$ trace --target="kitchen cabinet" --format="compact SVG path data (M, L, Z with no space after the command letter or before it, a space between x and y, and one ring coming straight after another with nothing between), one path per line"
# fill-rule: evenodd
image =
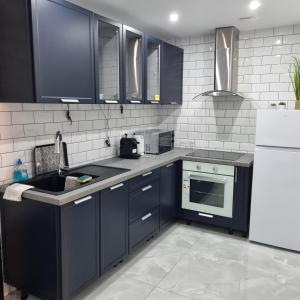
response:
M11 0L6 2L3 8L4 16L3 25L0 30L1 46L1 57L4 61L0 73L1 79L5 77L3 85L4 89L0 95L1 101L40 102L58 103L62 102L71 103L91 103L95 102L94 75L93 26L93 13L80 7L63 0Z
M128 254L128 185L125 183L121 183L100 192L100 257L101 273L103 273L111 268L125 258Z
M135 104L140 104L144 102L144 49L144 35L142 32L130 27L123 25L123 58L124 62L123 66L124 72L123 82L124 86L124 103Z
M32 19L33 41L36 89L37 102L56 102L93 103L95 98L94 93L94 67L93 44L93 13L63 0L32 0Z
M160 97L161 97L160 104L182 104L182 95L183 73L183 49L180 48L165 42L162 43L161 76L161 80Z
M123 98L122 69L123 64L122 59L122 24L120 24L104 17L95 14L94 30L95 42L95 67L96 89L96 101L99 103L123 103Z
M130 192L129 195L129 252L133 251L154 235L159 231L159 187L160 169L155 169L134 178L129 181Z
M253 166L249 167L235 167L235 175L234 196L234 200L233 211L234 217L232 229L243 233L244 237L248 235L249 226L250 218L251 194L252 188L252 184Z
M159 229L159 209L157 208L151 211L150 211L146 214L131 224L129 226L129 251L132 252L146 241L151 238L154 234L158 233Z
M83 198L66 205L61 208L61 214L60 218L61 222L61 243L62 295L63 299L69 299L84 286L92 280L97 278L99 273L98 260L98 239L99 230L98 227L98 194L94 194Z
M178 205L178 201L179 187L180 183L178 173L178 163L174 162L162 167L161 166L160 187L160 229L170 224L176 220L176 216Z
M145 96L145 103L154 104L160 104L160 91L161 69L161 40L146 35L145 38L145 90L144 88Z
M99 200L98 193L79 199L63 206L57 206L24 198L22 202L1 201L1 215L3 243L4 273L5 282L21 290L23 294L29 293L43 299L70 299L89 283L99 277L99 248L98 244L99 228Z
M2 13L0 31L0 102L7 102L81 103L116 103L139 104L143 103L152 104L182 104L182 83L183 53L182 49L145 34L140 31L96 14L64 0L11 0L4 2L0 9Z

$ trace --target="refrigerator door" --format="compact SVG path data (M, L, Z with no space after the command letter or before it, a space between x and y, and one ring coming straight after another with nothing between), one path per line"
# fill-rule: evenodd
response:
M265 146L283 147L290 148L300 148L300 139L299 135L300 121L300 111L292 110L262 110L257 112L257 116L256 145Z
M300 239L299 235L300 219L300 150L296 149L270 148L256 147L255 154L255 162L254 167L252 196L249 240L293 250L300 251Z

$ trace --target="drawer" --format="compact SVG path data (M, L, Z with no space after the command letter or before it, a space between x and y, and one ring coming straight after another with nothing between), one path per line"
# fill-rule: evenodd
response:
M145 185L140 187L137 191L130 193L129 200L129 221L130 223L143 216L148 212L153 209L159 205L159 180L154 180L147 182Z
M156 169L146 172L145 173L134 178L129 181L129 189L130 191L134 191L142 187L147 185L149 181L151 181L155 179L158 179L160 175L160 168Z
M140 244L148 238L154 233L158 232L159 228L159 212L158 208L152 211L151 211L146 214L141 218L136 221L129 226L129 246L130 250Z
M208 173L215 174L234 176L234 166L225 165L219 164L215 164L199 162L189 161L183 161L183 170Z

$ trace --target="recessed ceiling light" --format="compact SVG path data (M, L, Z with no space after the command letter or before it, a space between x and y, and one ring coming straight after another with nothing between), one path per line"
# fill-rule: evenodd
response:
M178 21L179 17L178 13L174 12L172 12L171 14L170 12L169 18L170 22L174 23Z
M251 10L255 10L259 8L261 5L261 4L258 0L254 0L250 2L249 7Z

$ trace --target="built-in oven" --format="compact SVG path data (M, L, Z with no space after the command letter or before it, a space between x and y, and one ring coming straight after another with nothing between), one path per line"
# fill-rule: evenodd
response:
M215 215L229 218L233 218L233 208L234 174L234 166L205 163L192 161L183 161L182 195L182 208L198 212L198 215L204 217L211 218Z

